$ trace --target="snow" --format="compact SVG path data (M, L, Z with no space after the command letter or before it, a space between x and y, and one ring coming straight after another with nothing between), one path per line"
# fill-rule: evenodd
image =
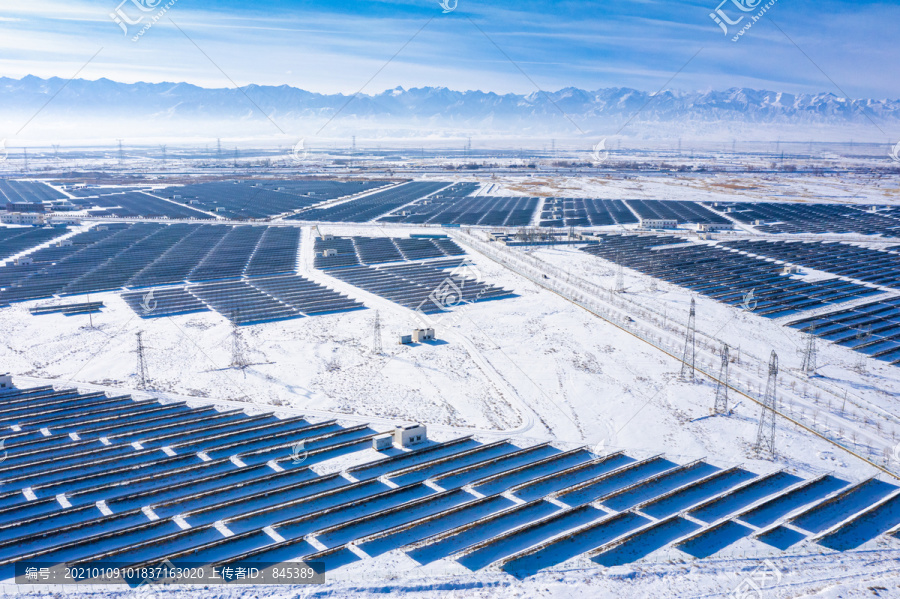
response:
M753 452L760 407L747 397L734 396L732 416L710 416L715 385L702 375L694 383L679 381L680 353L690 293L661 281L654 292L647 277L626 269L624 295L582 293L606 311L599 316L566 299L576 291L564 281L566 272L602 290L615 278L614 265L569 247L506 250L520 271L539 263L552 277L540 285L504 265L485 249L479 233L453 232L486 282L514 291L516 297L462 306L436 323L439 344L395 345L396 335L420 325L413 312L312 269L312 231L304 228L299 273L362 301L370 309L241 327L252 365L243 372L230 367L232 325L215 312L142 320L114 293L90 294L107 306L94 316L30 315L27 308L46 302L26 302L0 311L0 361L20 385L49 384L115 392L258 413L273 410L281 416L306 415L315 422L333 418L348 424L370 423L378 431L400 422L423 422L434 440L447 440L469 435L484 443L510 438L518 448L549 440L560 449L603 447L604 453L622 450L637 461L661 454L675 466L702 458L722 469L737 466L760 475L783 467L793 477L808 479L827 474L855 483L875 475L895 484L895 480L837 445L779 418L776 431L777 463ZM838 552L814 545L797 546L785 553L746 538L707 559L695 560L677 549L655 550L639 562L607 567L580 554L521 580L495 569L472 572L434 551L425 565L394 549L359 558L328 574L324 587L209 587L202 595L212 597L382 597L389 595L426 599L537 597L557 598L725 596L767 558L782 572L765 597L863 597L900 595L900 550L895 539L879 538L851 551ZM760 395L769 351L774 349L782 360L778 399L788 415L896 472L900 369L870 360L865 371L856 373L857 353L820 341L818 377L808 379L798 372L803 337L783 324L697 296L698 355L706 371L716 373L721 341L740 351L731 373L739 387ZM737 199L736 192L709 179L610 181L562 178L523 186L520 179L497 181L500 193L602 197L665 197L671 199ZM790 182L796 196L830 195L853 202L853 181L803 178ZM326 233L401 236L435 229L361 225L322 225ZM314 465L318 474L338 472L384 455L369 449ZM143 331L152 390L137 390L135 333ZM134 591L105 587L67 587L66 596L129 597ZM762 176L738 196L764 198L773 190ZM372 352L374 310L382 319L384 353ZM156 590L163 597L198 596L194 588ZM613 315L630 316L632 331L607 321ZM866 191L894 200L896 187ZM664 351L632 334L649 335ZM44 590L17 591L21 595L41 596Z

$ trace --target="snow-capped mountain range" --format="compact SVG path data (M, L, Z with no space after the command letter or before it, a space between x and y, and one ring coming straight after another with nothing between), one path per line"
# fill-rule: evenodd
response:
M446 134L451 131L492 133L580 135L608 134L628 123L633 133L647 126L712 131L719 127L780 126L811 128L871 127L874 139L884 138L876 129L897 131L900 120L900 100L842 98L831 93L797 94L740 88L717 91L667 91L657 94L626 88L608 88L591 91L573 88L524 95L474 91L456 91L443 87L397 88L373 94L346 95L314 93L286 85L208 89L185 83L122 83L106 79L93 80L26 77L20 79L0 78L0 118L14 126L17 117L27 117L50 100L40 118L50 122L127 122L140 129L150 120L161 130L177 123L199 134L204 122L232 123L243 130L272 126L272 135L300 129L315 130L326 124L335 133L346 127L365 130L377 129L387 136L404 137L409 132Z

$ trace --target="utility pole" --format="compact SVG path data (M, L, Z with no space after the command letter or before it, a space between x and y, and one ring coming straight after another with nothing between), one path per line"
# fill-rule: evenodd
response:
M216 154L217 162L220 162L222 159L222 154L221 139L217 137L217 149Z
M728 370L729 362L729 349L728 345L724 345L721 357L721 365L715 395L714 414L719 414L728 415L728 396L729 374Z
M691 301L684 349L683 353L681 371L679 377L683 381L688 380L693 381L695 370L694 364L695 360L695 338L696 334L695 327L695 301L692 296Z
M137 373L139 380L139 388L143 389L147 389L147 374L144 347L142 343L142 332L136 332L137 342Z
M756 450L761 455L765 449L773 459L776 455L775 444L775 423L777 404L777 390L778 358L776 352L772 350L770 357L767 382L759 422L756 445Z
M118 145L118 154L117 152L119 166L123 166L125 158L123 147L123 139L117 139Z

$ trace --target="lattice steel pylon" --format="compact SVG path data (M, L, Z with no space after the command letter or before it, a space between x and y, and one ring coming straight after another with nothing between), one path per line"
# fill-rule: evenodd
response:
M817 357L815 327L813 326L808 333L807 338L807 343L803 355L803 359L801 367L802 372L808 376L814 375L817 367Z
M765 450L774 458L776 453L775 448L775 424L777 404L777 395L776 391L778 368L778 358L776 353L773 349L770 358L768 376L759 422L756 445L757 453L762 454Z
M729 347L724 345L721 357L721 365L715 395L714 414L728 414L728 395L729 375L728 371L729 365Z
M146 362L142 340L142 332L136 332L137 344L137 373L139 380L139 388L143 389L147 389L147 375Z
M241 369L246 379L246 374L245 369L249 364L244 351L243 344L239 328L236 322L233 323L232 340L232 359L231 368Z
M373 354L381 355L383 351L382 342L382 330L379 311L376 310L374 316L373 339L373 344L372 348Z
M652 292L656 292L658 289L658 285L656 277L652 274L649 275L650 279L649 290ZM655 271L656 265L656 261L651 259L650 263L650 267L651 273Z
M694 363L695 365L695 338L696 334L695 327L695 299L691 298L689 317L684 349L683 353L681 371L679 377L682 380L693 380L695 372Z
M623 293L625 289L624 286L624 272L622 264L619 257L618 252L616 255L617 270L616 268L616 277L614 287L614 291L617 293Z

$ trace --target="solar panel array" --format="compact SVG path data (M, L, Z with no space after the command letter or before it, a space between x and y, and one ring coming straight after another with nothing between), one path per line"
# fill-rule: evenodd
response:
M386 181L251 181L238 180L208 182L167 188L153 193L232 220L263 219L300 210L324 201L364 192L386 185Z
M95 197L70 199L70 202L82 210L88 210L91 216L104 216L124 218L135 218L139 217L152 218L195 219L214 220L213 216L180 204L158 198L147 193L130 191L132 192L106 194Z
M868 212L869 206L842 204L811 204L768 202L737 202L717 204L717 210L727 211L728 215L746 224L752 224L759 219L763 224L755 226L759 231L767 233L814 234L833 233L831 234L852 233L871 235L900 236L900 221L891 210L881 210L876 213Z
M134 311L143 318L154 318L205 311L214 310L238 325L242 325L298 318L306 316L363 309L363 304L298 275L282 275L280 276L213 282L170 288L157 288L122 294L123 298Z
M406 214L395 214L379 219L381 221L409 223L449 224L495 226L526 226L530 224L539 204L539 198L531 197L476 196L446 195L442 192L443 197L427 198L405 208Z
M122 297L135 313L144 318L153 318L208 311L210 310L202 301L192 294L184 287L173 287L171 288L155 288L138 292L123 293Z
M32 315L42 315L60 313L68 316L83 314L100 312L104 306L103 302L97 301L93 302L86 302L76 303L47 305L34 307L29 310Z
M805 242L761 241L742 240L725 242L720 245L763 256L856 279L883 286L900 287L900 254L861 247L844 243Z
M418 200L413 204L379 218L379 222L399 222L419 224L427 222L429 218L439 206L451 206L454 200L470 195L475 192L481 187L479 183L465 182L451 185L430 196L426 199Z
M604 226L632 224L638 224L638 219L628 206L624 200L612 199L551 198L546 198L540 216L540 225L549 227L594 226Z
M783 266L712 245L687 244L684 239L667 236L599 235L600 244L580 248L586 252L621 264L638 271L686 288L729 305L749 305L747 298L751 291L752 308L756 314L772 318L875 294L877 290L834 278L807 282L782 274Z
M896 297L856 306L852 308L790 322L789 326L866 354L871 357L895 364L900 364L900 298Z
M0 203L4 204L9 203L41 203L58 199L62 199L66 197L65 195L42 182L38 181L21 181L5 179L0 179Z
M9 227L0 226L0 261L47 242L68 232L66 228Z
M678 201L629 199L627 203L642 219L674 219L680 224L687 223L710 224L726 224L732 222L727 218L717 214L701 204L693 201Z
M376 192L360 198L340 203L324 208L316 208L305 210L289 218L310 221L347 222L369 222L388 212L431 194L448 186L449 182L416 181L405 183L399 186Z
M152 401L41 387L0 395L0 424L11 429L4 440L8 458L0 467L0 567L27 560L51 563L117 562L136 566L192 562L219 566L239 562L277 562L300 559L326 572L395 550L424 566L448 558L475 572L490 565L522 577L582 555L603 567L631 563L661 548L704 559L743 539L762 550L785 550L805 540L832 551L855 549L879 538L900 523L900 488L873 478L856 483L828 475L806 480L783 470L758 475L737 466L721 468L700 460L681 465L659 456L639 460L620 452L597 457L582 447L563 452L546 443L521 448L505 440L482 444L468 436L380 455L369 448L376 431L364 424L345 428L332 420L314 422L299 415L287 418ZM334 458L357 463L343 473L317 474L312 467ZM292 448L302 440L306 448L301 459L294 459Z
M324 239L317 237L315 243L316 256L314 263L315 268L326 269L361 264L374 264L398 261L408 261L464 255L464 251L450 238L376 238L355 236ZM330 256L322 255L325 250L335 250L337 254Z
M180 223L169 225L157 223L118 224L97 227L71 237L72 246L42 248L29 254L35 263L19 266L8 264L0 268L0 304L50 297L54 295L69 295L130 288L179 284L188 281L200 281L281 274L295 271L300 232L298 227L262 227Z
M514 293L477 280L464 268L459 268L464 259L445 259L443 260L380 266L359 266L329 269L329 275L405 307L427 314L442 312L464 303L511 297Z

